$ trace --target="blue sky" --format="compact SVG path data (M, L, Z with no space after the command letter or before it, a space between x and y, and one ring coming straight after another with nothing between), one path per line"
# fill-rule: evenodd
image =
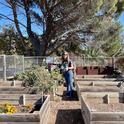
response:
M120 17L120 21L124 28L124 12L123 12Z
M5 3L6 5L5 0L0 0L0 14L4 14L8 17L12 19L13 19L12 12L10 8L4 6ZM22 9L18 8L19 12L18 10L19 14L18 12L19 16L18 17L21 23L24 23L22 24L26 25L26 19L24 13L24 11ZM7 27L5 26L9 25L13 25L14 27L14 23L13 22L6 19L0 19L0 32L3 26ZM42 32L42 26L39 26L34 23L32 25L32 30L38 34L42 34L43 30ZM26 29L20 25L22 31L25 36L27 36ZM37 10L39 9L34 8L36 9L32 9L37 12L41 15L40 11ZM2 3L4 4L1 4Z
M11 18L12 19L13 19L12 15L12 11L8 8L6 7L2 4L0 4L0 13L7 15L7 17ZM1 19L0 20L0 32L2 28L2 27L7 25L11 25L10 24L14 26L14 25L15 24L10 21L3 19L5 20ZM39 34L42 34L42 26L38 26L35 24L33 24L32 27L33 31L34 31ZM23 10L19 10L20 14L19 12L20 16L19 14L19 19L21 22L21 23L25 24L26 23L26 19L24 15L21 13L24 13ZM124 28L124 12L123 12L120 17L120 19L119 19L121 24L123 25L123 30ZM25 28L21 27L21 29L24 35L27 35L26 32ZM37 10L39 9L33 9L36 11L40 13L38 14L41 14L40 11ZM5 0L0 0L1 3L5 3Z

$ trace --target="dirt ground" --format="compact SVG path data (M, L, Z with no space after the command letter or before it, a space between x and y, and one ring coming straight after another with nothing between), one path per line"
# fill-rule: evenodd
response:
M89 106L90 106L91 111L100 112L124 112L124 103L118 103L120 102L115 103L111 103L111 99L110 102L109 104L108 104L100 102L99 101L101 100L97 99L92 99L88 100L87 98L86 102L88 105Z
M50 116L49 123L47 124L84 124L81 113L80 107L81 107L80 103L77 98L76 93L74 93L74 99L71 99L67 98L65 94L66 94L66 88L62 86L60 87L59 88L59 89L54 100L55 101L51 101L51 107Z

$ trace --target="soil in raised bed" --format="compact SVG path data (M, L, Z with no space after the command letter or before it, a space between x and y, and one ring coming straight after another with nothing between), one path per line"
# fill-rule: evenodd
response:
M99 103L98 99L89 99L91 100L86 100L86 105L87 103L91 111L96 112L124 112L124 103L111 103L111 100L109 104L100 102Z

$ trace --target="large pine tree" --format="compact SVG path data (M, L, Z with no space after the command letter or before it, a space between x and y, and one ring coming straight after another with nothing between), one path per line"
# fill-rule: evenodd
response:
M35 51L35 55L49 55L56 51L58 49L63 45L65 44L69 44L75 42L80 43L78 44L86 43L91 40L96 40L100 34L104 35L103 31L108 31L110 26L113 21L113 20L117 19L123 10L124 8L124 1L122 0L6 0L6 6L10 8L12 10L13 20L9 18L6 14L0 13L0 16L4 18L8 19L14 22L15 24L16 29L20 38L20 43L25 47L24 41L25 39L24 35L22 32L21 27L22 25L25 29L28 35L29 39L32 44ZM34 23L42 29L42 33L37 35L37 31L34 31L33 26L32 26ZM23 25L19 18L19 14L21 10L25 16L25 22Z

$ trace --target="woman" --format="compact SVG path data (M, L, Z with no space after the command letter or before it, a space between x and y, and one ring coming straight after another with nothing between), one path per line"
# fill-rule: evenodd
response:
M73 93L73 78L74 74L73 73L74 67L72 61L70 60L68 52L65 51L62 56L62 64L61 68L63 72L64 77L67 85L67 97L72 97Z

